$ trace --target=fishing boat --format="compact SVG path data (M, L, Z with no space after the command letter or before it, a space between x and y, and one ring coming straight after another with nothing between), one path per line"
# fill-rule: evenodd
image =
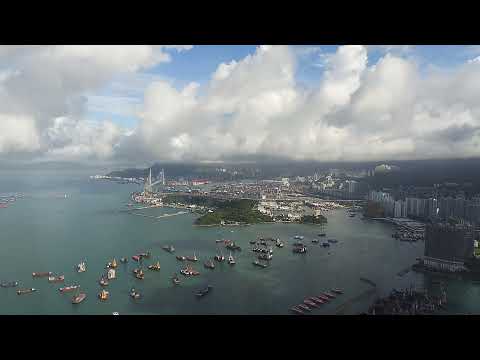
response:
M98 298L102 301L106 301L109 297L109 292L103 289L98 295Z
M32 275L32 277L37 278L43 277L47 277L53 275L53 273L51 272L33 272Z
M86 265L85 261L83 261L77 265L77 272L82 273L80 272L85 272L86 270Z
M108 270L107 275L108 280L111 280L116 278L116 273L115 269L112 268Z
M258 259L270 261L273 257L273 255L271 254L260 254L258 257Z
M220 262L224 262L225 260L225 258L221 252L221 255L216 254L214 258L216 261Z
M293 239L299 240L303 240L304 238L304 236L297 235L293 237L295 238Z
M180 284L180 280L177 275L176 272L172 277L171 279L173 284L175 285L179 285Z
M102 276L99 281L99 283L101 286L105 286L104 287L109 285L109 284L108 280L104 277Z
M304 314L304 312L302 310L295 306L294 306L290 308L291 311L298 314Z
M212 260L208 260L204 263L204 267L210 269L214 269L215 267L215 265L213 261Z
M241 247L237 245L233 242L230 242L230 243L226 245L226 248L233 251L241 251Z
M292 251L295 253L305 253L307 252L307 248L304 246L300 247L294 247Z
M199 272L195 270L189 265L187 265L187 267L183 269L180 270L181 274L183 274L185 276L196 276L200 274Z
M80 288L80 285L70 285L72 286L67 286L59 288L59 291L62 293L69 292L77 289Z
M257 244L257 241L255 240L250 240L249 243L253 245Z
M78 304L85 300L86 296L86 294L84 293L78 293L80 294L76 295L72 298L72 304Z
M320 305L325 303L325 301L320 299L317 297L310 297L309 299Z
M327 241L330 243L338 243L338 240L334 239L328 239Z
M284 243L282 242L278 239L277 238L276 243L275 245L280 248L283 248L284 247Z
M217 239L216 242L217 243L221 243L225 241L226 240L221 239Z
M206 295L211 291L212 287L213 286L209 285L204 289L200 290L195 293L195 294L198 298L202 297Z
M143 280L145 275L144 274L143 270L141 269L137 269L139 270L135 273L135 277L140 280Z
M318 295L317 297L322 300L326 302L330 302L330 298L327 297L321 294L322 295Z
M298 306L298 307L309 312L311 312L311 310L308 306L303 304L296 305Z
M339 294L343 294L343 291L340 289L337 288L330 290L334 293Z
M194 262L198 261L198 260L196 256L195 251L193 256L188 256L187 255L186 260Z
M139 257L144 258L149 258L151 257L151 253L147 251L148 252L141 253L140 252Z
M106 267L109 269L115 269L117 267L117 263L115 258L111 261L113 262L108 262Z
M313 240L312 238L312 243L319 243L319 239L314 238Z
M50 276L49 275L48 280L50 283L54 283L63 282L65 277L64 275L59 275L61 276Z
M176 250L175 249L172 245L168 245L161 247L166 251L172 253Z
M0 287L4 288L8 288L17 287L19 283L17 281L5 282L5 281L0 283Z
M135 255L133 256L132 257L133 260L138 262L138 260L139 262L141 258L139 257L141 256Z
M123 263L127 263L128 261L129 260L125 257L121 257L123 258L120 258L120 262Z
M134 299L139 299L141 296L142 295L133 288L130 291L130 296Z
M150 265L149 264L148 269L154 271L159 271L160 269L160 264L158 260L157 263L152 265Z
M329 247L330 245L330 243L328 242L323 242L322 245L324 247Z
M35 288L29 288L25 289L21 289L17 290L17 295L29 294L30 293L37 291Z
M326 235L326 233L319 233L318 236L321 237L325 237Z
M230 254L228 258L228 264L233 265L237 264L236 263L235 259L234 258L230 252Z
M268 265L257 260L253 261L253 263L254 265L259 267L264 268L268 267Z

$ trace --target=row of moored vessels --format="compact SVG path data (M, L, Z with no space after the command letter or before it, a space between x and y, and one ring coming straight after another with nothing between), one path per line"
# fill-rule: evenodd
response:
M324 292L318 296L314 296L304 299L303 303L297 305L290 308L291 311L298 314L303 314L306 312L311 312L313 308L317 308L321 305L327 303L336 298L336 295L331 293L339 294L343 294L343 291L340 289L332 289L331 292Z

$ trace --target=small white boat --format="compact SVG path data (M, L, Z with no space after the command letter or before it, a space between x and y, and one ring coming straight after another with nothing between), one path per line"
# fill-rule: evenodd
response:
M85 272L86 270L86 265L85 261L82 261L81 263L77 265L77 272L82 273L80 272Z
M228 263L231 265L235 265L236 263L236 262L231 253L230 254L228 258Z
M116 278L116 271L113 269L109 269L107 273L107 277L110 281L111 280Z

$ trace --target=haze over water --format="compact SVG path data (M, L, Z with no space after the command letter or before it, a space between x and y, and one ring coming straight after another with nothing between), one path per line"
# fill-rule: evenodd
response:
M358 279L365 276L378 284L377 295L385 295L393 288L407 287L411 284L436 291L431 278L411 272L400 278L397 273L413 263L423 252L423 242L413 243L401 242L391 237L392 225L348 217L344 210L328 211L327 237L340 241L326 249L310 242L322 230L313 225L283 224L256 225L247 227L201 228L191 226L196 216L189 214L156 220L121 212L129 201L130 192L140 190L140 186L90 180L86 172L24 171L3 171L0 177L0 193L22 192L27 195L5 209L0 209L0 280L21 282L18 288L0 289L0 314L110 314L116 310L121 314L288 314L291 306L301 303L306 297L315 296L334 287L342 288L345 293L329 304L313 310L312 314L358 313L366 310L376 294L365 296L347 306L341 306L365 292L371 287ZM467 281L451 280L447 282L448 312L479 312L480 285ZM286 243L283 249L274 248L274 257L269 268L261 269L253 266L254 255L248 242L260 236L278 237ZM79 284L88 297L81 305L71 305L71 294L60 294L58 290L63 284L51 284L45 279L33 279L30 273L44 271L65 275L65 285ZM207 257L212 258L218 249L228 256L226 249L217 246L215 239L232 239L242 247L242 251L234 253L237 265L217 264L214 270L204 269L203 263ZM96 299L100 289L98 279L113 258L129 257L129 264L119 264L116 280L109 281L110 298L105 304ZM145 271L145 281L133 278L132 269L137 265L130 256L148 250L153 256L145 264L160 261L161 272ZM192 266L202 273L198 278L185 278L178 272L185 264L177 261L175 255L193 255L194 250L200 260ZM303 235L308 248L307 255L292 254L293 235ZM212 293L200 300L193 293L208 284L213 286ZM39 289L36 293L19 296L14 291L25 286ZM155 215L177 211L172 209L147 209L140 213ZM129 291L133 286L145 296L136 302L129 297ZM87 272L80 274L75 271L74 266L86 258ZM170 279L174 272L179 274L182 286L174 287ZM172 244L177 249L173 255L162 250L162 245Z

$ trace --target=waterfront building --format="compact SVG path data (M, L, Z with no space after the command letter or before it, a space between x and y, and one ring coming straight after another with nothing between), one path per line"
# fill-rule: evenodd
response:
M470 224L457 221L439 221L437 219L427 224L425 232L425 248L423 262L424 266L437 270L453 272L465 270L464 262L473 256L474 250L473 228Z

